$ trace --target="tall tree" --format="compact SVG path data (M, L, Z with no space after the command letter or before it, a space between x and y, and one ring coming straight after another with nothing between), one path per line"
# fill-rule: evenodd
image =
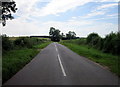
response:
M0 10L2 14L0 16L0 20L3 26L7 25L6 24L6 20L10 19L11 20L15 18L13 17L11 12L14 12L15 14L16 10L17 10L15 1L11 0L8 0L4 1L6 0L1 0L0 3L1 3Z
M55 27L51 27L50 30L49 35L51 36L51 40L54 41L60 41L60 30L58 29L53 28Z
M54 27L50 27L49 35L52 36L55 30L55 28Z

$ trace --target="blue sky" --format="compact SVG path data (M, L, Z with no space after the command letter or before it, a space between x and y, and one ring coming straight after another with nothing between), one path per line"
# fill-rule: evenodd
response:
M117 32L118 30L118 23L117 25L118 19L118 3L116 0L112 0L112 2L109 0L102 0L104 1L94 0L71 0L67 1L63 0L60 1L56 0L51 0L44 2L40 0L15 0L17 5L18 9L17 13L14 14L15 19L11 21L8 21L2 32L5 33L10 36L17 36L44 35L49 35L49 31L50 27L54 27L61 30L61 33L66 33L71 30L76 32L77 36L81 37L85 37L90 33L95 32L99 34L104 37L107 33L108 34L113 31L113 32Z

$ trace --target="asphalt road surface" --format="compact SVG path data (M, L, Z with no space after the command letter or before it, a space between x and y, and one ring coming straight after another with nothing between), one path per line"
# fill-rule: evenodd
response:
M45 48L29 63L15 75L4 84L5 85L118 85L118 77L103 67L89 60L88 59L78 55L64 46L60 44L56 43L52 43Z

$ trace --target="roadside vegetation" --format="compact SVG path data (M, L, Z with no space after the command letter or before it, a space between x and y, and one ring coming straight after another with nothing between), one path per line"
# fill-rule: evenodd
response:
M120 64L119 66L120 62L120 50L119 52L120 48L120 33L112 33L114 32L111 33L107 35L106 36L105 38L101 38L97 33L92 33L87 36L87 38L74 39L73 41L73 39L69 40L62 40L60 43L66 46L75 52L80 55L88 58L100 64L105 67L106 67L111 71L115 73L119 76L120 76L120 70L119 72Z
M2 79L3 83L9 79L21 69L35 57L40 51L42 49L47 46L47 45L51 43L52 42L48 39L40 38L32 37L34 38L26 37L15 37L13 38L5 36L7 35L2 35L2 74L3 72L2 77L3 75Z

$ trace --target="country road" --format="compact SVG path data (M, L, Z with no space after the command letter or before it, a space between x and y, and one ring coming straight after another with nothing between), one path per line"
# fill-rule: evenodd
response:
M45 48L29 63L15 75L4 84L5 85L118 85L118 77L114 75L114 74L107 70L103 67L91 61L86 58L82 57L70 50L66 47L60 44L56 43L52 43Z

